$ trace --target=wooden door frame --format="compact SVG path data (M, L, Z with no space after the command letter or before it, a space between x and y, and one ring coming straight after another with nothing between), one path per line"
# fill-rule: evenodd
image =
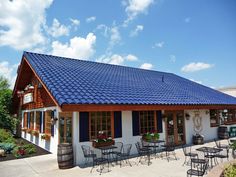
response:
M72 125L71 129L72 133L71 131L72 138L71 136L72 140L72 144L73 142L73 112L61 112L59 113L58 126L58 144L62 143L60 141L60 121L61 117L65 116L64 117L64 134L63 139L65 139L66 125L67 127L66 123L66 119L68 119L68 115L71 114L71 127Z
M173 119L174 133L174 141L175 145L180 145L178 141L178 135L177 120L177 113L183 113L183 127L184 135L183 144L186 144L186 134L185 125L184 110L175 110L171 111L165 111L165 114L171 114L173 115ZM165 125L165 131L166 141L168 144L168 133L167 120L166 118Z

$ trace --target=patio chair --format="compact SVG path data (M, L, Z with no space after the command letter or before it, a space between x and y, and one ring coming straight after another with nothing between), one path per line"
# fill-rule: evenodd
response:
M125 160L127 164L128 162L131 167L132 167L132 166L129 160L130 153L132 146L132 144L125 144L127 145L123 145L121 153L118 153L117 156L120 162L120 168L121 166L121 162Z
M182 145L183 152L185 156L185 160L183 164L184 167L185 163L187 165L189 161L187 161L188 156L190 161L192 158L198 158L198 154L196 153L192 153L191 150L191 146L189 147Z
M142 147L142 144L140 142L136 142L138 143L135 143L135 145L137 149L139 157L139 162L137 163L140 163L142 158L146 156L149 158L150 158L150 150L146 147Z
M89 162L90 158L92 161L95 157L96 159L96 153L95 155L94 151L92 151L90 146L83 145L81 146L85 160L85 165L84 163L85 167Z
M118 147L109 153L113 156L115 155L115 158L117 162L117 158L120 153L121 155L121 152L123 148L123 143L121 142L115 142L115 145L114 146Z
M229 149L222 149L222 151L218 152L220 153L215 154L215 158L216 158L222 159L221 160L222 163L224 158L225 159L229 160ZM217 159L216 159L217 163L218 163Z
M162 147L165 147L163 149L164 153L165 151L166 157L169 163L171 153L175 158L176 161L177 159L175 151L175 144L173 143L168 143L170 144L166 144Z
M215 143L217 148L224 149L229 149L229 145L223 144L221 144L219 140L214 139Z
M191 169L187 170L187 177L192 176L196 176L200 177L204 176L205 172L206 173L208 166L208 160L204 159L199 159L195 160L191 159Z

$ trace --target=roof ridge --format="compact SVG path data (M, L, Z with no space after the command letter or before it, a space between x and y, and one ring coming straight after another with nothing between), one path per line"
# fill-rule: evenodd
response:
M120 65L105 63L96 61L86 60L79 59L68 57L64 57L56 55L46 54L39 53L33 52L25 51L24 50L23 55L26 53L41 55L52 57L57 57L59 58L71 60L83 62L94 63L103 65L114 66L124 68L122 67L133 69L139 70L147 72L157 72L167 74L174 74L174 73L162 71L153 70L149 69L145 69L139 68L128 66Z

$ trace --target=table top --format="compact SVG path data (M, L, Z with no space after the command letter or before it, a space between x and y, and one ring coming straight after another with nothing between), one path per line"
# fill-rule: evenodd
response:
M160 143L164 143L166 141L162 140L152 140L150 141L144 141L147 143L151 143L155 144Z
M107 150L116 149L117 147L113 145L109 146L97 147L97 149L103 150Z
M200 147L202 148L198 148L195 150L209 153L217 153L221 151L222 151L222 149L210 147Z
M207 162L206 159L204 159L192 158L191 161L193 163L199 163L203 164Z

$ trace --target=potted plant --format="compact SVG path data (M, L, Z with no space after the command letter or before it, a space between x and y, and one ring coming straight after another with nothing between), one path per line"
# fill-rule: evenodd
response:
M22 127L21 130L25 132L26 132L27 128L28 127Z
M114 141L111 137L107 137L104 133L103 131L99 131L99 133L97 139L93 140L92 145L92 146L96 148L99 147L109 146L114 145Z
M50 140L51 136L52 135L46 134L42 134L41 137L41 139Z
M232 156L235 160L236 156L236 141L234 141L230 146L232 149Z
M150 132L148 132L143 134L142 137L143 140L147 142L156 141L158 141L160 137L160 134L158 132L154 131Z
M32 135L37 136L38 138L39 134L39 131L37 130L32 130Z
M31 129L27 129L26 132L30 134L32 133L32 130Z

